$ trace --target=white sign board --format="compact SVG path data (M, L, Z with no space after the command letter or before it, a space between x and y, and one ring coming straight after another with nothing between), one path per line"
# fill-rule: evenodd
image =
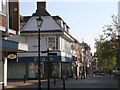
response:
M14 54L10 54L6 57L9 59L15 59L17 56Z

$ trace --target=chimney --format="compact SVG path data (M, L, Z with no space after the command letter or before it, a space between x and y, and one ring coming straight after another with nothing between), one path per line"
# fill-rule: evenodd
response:
M43 8L46 9L46 2L44 1L42 2L37 2L37 8L38 10Z
M35 13L34 12L32 16L40 16L38 15L43 16L50 16L50 15L46 10L46 1L41 1L43 2L37 2L37 9Z

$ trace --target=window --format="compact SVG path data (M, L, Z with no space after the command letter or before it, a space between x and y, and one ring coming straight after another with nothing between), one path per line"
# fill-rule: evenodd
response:
M58 37L48 37L48 48L52 49L53 50L58 49Z
M0 11L2 11L2 1L0 1Z
M55 49L55 37L49 37L48 40L48 48L53 49Z
M5 13L6 13L6 0L2 0L2 12Z

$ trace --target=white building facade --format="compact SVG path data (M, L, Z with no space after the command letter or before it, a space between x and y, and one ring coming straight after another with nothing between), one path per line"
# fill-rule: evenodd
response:
M65 22L58 16L51 16L46 10L46 2L38 2L37 4L37 8L36 13L35 13L31 16L22 17L21 20L21 33L20 35L16 35L12 37L9 38L9 40L19 41L28 44L28 51L26 52L20 52L19 51L17 60L16 60L9 62L9 68L8 72L9 78L24 78L24 74L25 75L29 78L37 78L38 74L38 29L36 21L40 14L43 21L43 23L40 29L40 49L41 71L41 76L42 78L46 78L47 76L47 56L48 58L47 53L43 53L41 52L48 50L46 49L50 48L49 56L50 64L50 77L60 77L66 75L66 73L70 72L72 61L72 52L71 47L74 40L70 34L69 33L69 28ZM40 7L45 7L43 8ZM15 68L12 67L14 66Z

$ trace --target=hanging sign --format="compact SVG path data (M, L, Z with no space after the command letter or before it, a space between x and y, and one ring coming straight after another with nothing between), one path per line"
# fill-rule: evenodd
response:
M18 56L14 54L10 54L6 57L9 59L14 59Z

